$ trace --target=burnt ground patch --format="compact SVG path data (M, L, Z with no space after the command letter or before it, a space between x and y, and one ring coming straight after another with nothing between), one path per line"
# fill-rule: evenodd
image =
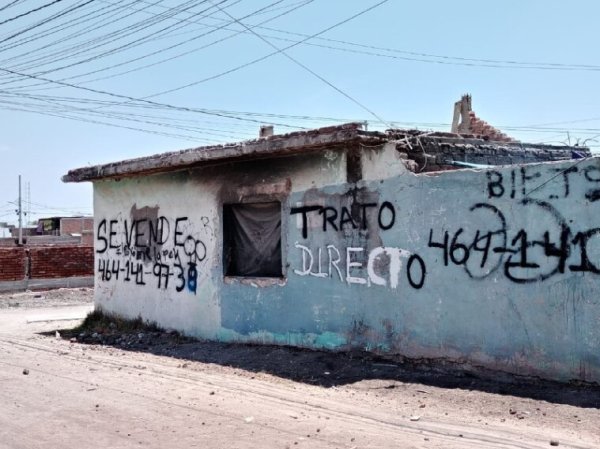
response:
M150 353L156 355L172 357L183 361L208 363L237 368L256 373L266 373L298 382L325 387L340 386L366 380L381 380L381 388L396 388L394 382L415 383L444 388L453 388L513 396L589 408L600 408L600 385L575 382L563 383L493 371L478 367L435 359L388 358L364 351L326 351L284 346L216 342L199 340L142 320L128 320L94 311L76 328L59 330L61 337L75 343L110 346L124 350ZM54 331L42 335L56 336Z

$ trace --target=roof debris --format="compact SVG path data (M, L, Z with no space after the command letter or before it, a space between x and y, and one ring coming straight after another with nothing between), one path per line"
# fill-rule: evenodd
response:
M574 158L574 150L585 157L590 155L588 148L537 144L526 144L512 140L495 141L496 134L484 136L443 132L430 132L419 130L390 129L384 132L363 130L364 123L349 123L340 125L278 135L270 135L257 139L236 143L199 147L71 170L61 179L65 182L77 182L145 175L155 173L183 170L208 164L271 158L328 150L341 150L358 146L364 151L371 151L393 141L406 159L412 160L418 172L456 169L454 162L458 161L471 164L494 165L562 160Z

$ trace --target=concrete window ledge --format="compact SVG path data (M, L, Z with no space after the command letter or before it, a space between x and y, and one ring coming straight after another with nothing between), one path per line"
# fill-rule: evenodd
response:
M237 284L245 285L254 287L259 288L275 286L285 286L287 283L287 278L283 277L282 278L260 277L246 277L228 276L224 276L224 284L228 285Z

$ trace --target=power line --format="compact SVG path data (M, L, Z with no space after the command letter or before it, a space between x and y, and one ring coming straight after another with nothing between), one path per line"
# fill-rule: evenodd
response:
M554 122L531 125L530 124L531 127L546 126L548 126L566 124L581 123L593 121L599 121L600 117L596 117L594 118L580 119L565 121Z
M126 6L120 5L112 9L110 6L105 6L78 17L52 27L43 32L36 33L26 38L20 39L6 46L1 47L0 51L4 52L12 49L21 46L66 30L89 21L93 21L113 12L113 15L94 23L93 24L67 36L63 36L59 39L41 46L37 46L32 50L25 52L19 52L19 55L2 60L3 65L28 55L53 46L59 43L63 43L81 35L87 32L91 29L96 29L102 26L102 22L110 20L115 14L119 14L120 10ZM118 20L113 20L112 23L122 20L128 16L121 16ZM109 10L105 12L99 13L105 10ZM39 22L36 26L41 26ZM38 58L43 57L38 54ZM132 3L136 1L132 0Z
M0 91L0 95L3 94L8 98L20 98L54 104L84 112L88 112L98 114L106 114L107 112L96 109L89 109L70 106L71 103L80 104L86 104L106 106L111 106L120 105L120 103L99 100L95 100L84 98L60 97L39 95L33 95L22 93ZM133 115L141 117L153 118L165 121L185 122L195 124L200 122L196 119L192 120L187 120L169 117L162 115L157 116L153 115L131 112L131 109L138 106L131 104L122 104L122 106L127 106L130 110L123 112L110 112L117 114L125 114L129 116ZM205 130L205 128L193 127L196 129ZM235 127L240 127L237 123ZM240 113L241 116L246 113ZM205 121L200 123L208 123ZM152 109L150 108L142 108L145 109Z
M335 122L366 121L360 117L349 118L280 114L261 112L218 110L205 110L212 113L230 116L231 115L263 118L260 122L270 121L274 118L298 121L321 122ZM83 113L102 114L106 117L137 121L136 117L143 119L158 120L158 122L144 120L143 123L166 126L166 121L174 120L169 117L128 112L104 111L93 109L68 106L74 111ZM104 106L138 107L139 105L128 103L109 102L101 100L95 100L83 98L75 98L33 95L3 92L10 97L21 97L56 104L67 102L97 104ZM501 125L497 128L530 133L560 133L596 134L600 133L600 128L555 128L509 125ZM397 121L393 120L388 124L392 127L413 127L440 128L448 128L450 123L415 122ZM224 130L196 127L198 126L176 126L168 125L177 129L196 132L215 131L222 134L218 137L228 137L223 135ZM300 126L294 126L299 129L305 128ZM190 122L195 123L196 119Z
M353 97L323 77L295 58L291 56L271 42L255 32L240 20L234 17L226 11L225 11L215 4L218 9L247 30L290 60L326 84L373 116L379 121L385 123L385 121L380 116ZM383 0L378 3L364 10L360 13L353 17L357 17L380 6L389 0ZM211 4L213 0L209 0Z
M196 126L197 120L188 122L194 125L180 124L181 120L174 120L170 117L136 113L128 111L124 112L116 111L104 111L96 109L77 107L70 104L73 100L77 103L88 103L85 99L64 99L60 97L38 96L21 93L5 93L5 97L37 101L43 103L30 103L5 100L0 99L0 103L23 108L34 109L39 113L44 112L49 112L55 114L63 114L71 113L97 116L124 121L146 124L163 128L175 129L179 131L189 132L201 134L203 140L217 142L213 139L209 139L203 136L215 136L231 140L232 138L236 139L249 137L248 133L242 133L238 130L234 132L226 130L202 127ZM195 141L199 140L199 136L190 136L186 133L185 137ZM111 103L102 102L103 106ZM72 118L70 115L64 118ZM92 101L93 105L97 101ZM63 104L66 100L67 104Z
M23 1L24 0L13 0L13 1L4 6L0 8L0 12L9 8Z
M86 44L80 44L79 47L84 46L93 41L100 42L90 48L83 48L82 50L69 54L68 59L83 53L88 53L91 49L100 48L123 37L131 35L153 26L161 21L179 13L190 9L194 7L207 2L207 0L200 1L188 1L183 9L179 7L173 8L166 13L163 13L164 17L157 16L151 19L142 21L137 24L109 34L117 37L119 33L128 32L123 35L107 41L106 37L90 39ZM42 75L89 62L117 52L137 46L173 27L173 24L158 30L150 33L142 37L108 50L104 50L98 54L73 63L56 68L38 72L37 75ZM214 7L212 6L196 14L200 14ZM222 4L230 0L221 0ZM56 54L54 54L54 62L56 62ZM30 70L36 66L26 68ZM38 66L40 62L35 62Z
M84 42L71 46L66 49L60 49L42 56L36 56L29 61L16 66L12 66L11 69L24 70L31 70L43 66L45 61L55 63L61 60L68 59L96 48L102 47L114 41L135 33L141 30L152 26L159 22L180 12L180 8L187 6L187 8L195 6L194 0L189 1L169 10L159 16L136 23L98 37L93 37ZM111 24L124 19L136 13L131 13L120 17L112 22ZM57 41L42 47L44 48L54 45ZM32 61L35 65L24 65ZM38 75L43 73L37 73Z
M62 86L90 92L97 94L106 95L135 102L139 102L160 107L176 110L191 112L228 118L236 120L253 122L263 124L265 123L261 121L245 118L212 112L208 110L202 109L179 106L175 106L170 104L157 102L143 98L137 98L130 96L111 92L58 81L43 77L19 72L9 69L0 67L0 71L40 81L44 81ZM287 124L281 123L270 123L272 124L287 127L292 127Z
M64 0L54 0L37 8L30 10L26 12L0 22L0 26L5 24L21 18L23 17L39 11L62 1Z
M332 49L340 51L344 51L361 54L428 63L445 63L453 65L472 66L499 68L533 69L554 70L591 70L596 71L600 70L600 66L587 64L577 64L557 63L535 62L478 58L472 58L434 54L422 52L409 51L393 48L368 45L336 39L319 37L315 38L322 41L342 44L367 49L397 53L420 57L433 58L449 61L434 61L415 58L405 58L366 51L359 51L314 43L310 42L302 42L306 45ZM252 28L257 28L289 35L303 37L308 37L309 35L301 33L258 25ZM299 42L275 36L263 36L266 37L291 42ZM209 26L216 27L216 25L211 25L201 22L194 21L192 22L205 26ZM213 18L224 23L225 19ZM156 5L157 7L166 8L164 5ZM147 1L139 0L143 3L147 3Z
M370 7L363 10L358 13L323 30L318 33L316 33L312 36L317 36L348 22L361 15L362 15L388 1L384 0ZM342 94L356 103L375 117L380 122L385 123L385 121L356 100L323 78L307 67L305 65L304 68ZM134 99L134 98L122 95L115 95L118 97L123 98L127 98L131 101L143 101L154 105L171 107L167 105L146 100L150 98L187 87L191 85L187 85L161 92L139 99ZM75 87L97 93L112 94L106 92L84 87L79 85L75 85L61 81L49 80L41 77L26 75L34 79L39 79L53 83L70 87ZM294 47L300 43L297 43L293 45L282 49L273 46L276 50L275 52L268 55L267 56L238 67L225 73L231 73L233 71L265 59L275 54L283 52L289 48ZM233 117L226 114L211 112L211 114L230 118L241 119L238 117ZM243 120L255 122L264 123L263 121L248 119ZM208 80L207 79L191 83L195 85ZM193 111L197 111L190 108L183 108L184 110ZM286 124L279 124L277 125L290 126ZM224 73L216 75L221 77ZM294 61L298 63L302 65L299 61ZM230 16L234 20L239 20L234 18ZM8 70L10 69L0 69L1 70Z
M273 56L284 52L299 45L308 40L323 34L348 22L366 13L383 3L387 2L389 0L384 0L341 21L336 23L293 44L258 58L215 75L180 86L143 97L145 99L152 98L184 89L212 80L216 79L263 61Z
M50 206L43 204L26 200L23 200L23 202L31 205L43 208L46 210L54 210L72 213L75 212L79 213L83 209L89 209L89 207L56 207Z
M550 63L503 60L461 57L410 51L393 48L368 45L336 39L318 38L319 40L348 45L356 47L387 52L405 54L415 56L421 58L401 57L366 51L360 51L347 49L314 43L306 43L306 45L356 53L419 62L478 67L503 68L531 69L552 70L583 70L600 71L600 66L596 65L582 64ZM286 34L304 37L308 35L301 33L296 33L272 28L262 27L261 28ZM425 57L442 59L441 61L421 59ZM277 39L295 42L289 39L279 38Z
M569 165L569 167L565 169L560 171L554 175L531 190L529 190L525 196L529 196L530 195L541 188L546 185L550 182L558 177L563 175L581 163L590 159L586 157L587 158L582 158L578 160L572 164Z
M502 127L505 129L521 130L535 132L556 132L562 130L559 128L551 128L529 127L522 127ZM582 128L578 129L564 129L564 131L589 132L596 132L600 131L600 129L596 128ZM179 110L183 110L193 112L199 112L191 108L183 108L185 109L178 108ZM157 106L161 105L160 103L150 102L150 104ZM225 117L228 118L235 119L239 119L239 117ZM121 103L116 103L115 106L124 105ZM137 99L134 101L142 101L144 100ZM130 98L121 96L120 98ZM49 82L55 83L53 80ZM212 114L217 115L213 111ZM16 75L21 77L23 75ZM338 120L337 118L332 120ZM565 123L571 123L570 121ZM258 122L257 120L253 122ZM575 120L571 122L576 122ZM205 112L208 110L204 110Z
M46 24L55 19L70 13L71 12L78 9L82 6L84 6L95 0L90 0L82 5L77 5L64 11L64 12L56 14L27 28L21 30L12 34L5 38L0 39L0 43L4 43L20 35L30 31L36 28Z
M235 37L245 31L237 31L233 34L201 46L178 54L164 59L115 74L96 78L84 81L80 84L85 84L121 76L158 65L196 52L207 48ZM140 60L180 46L206 36L222 29L226 29L226 26L234 22L228 22L227 25L216 27L211 31L192 38L177 44L142 56L131 60L108 67L63 79L68 80L75 79L108 70ZM265 24L288 14L313 2L315 0L306 0L295 5L291 8L284 12L260 22L260 24ZM254 12L243 17L243 19L266 12L264 7Z
M200 141L217 143L218 141L211 139L171 133L157 131L124 125L108 122L69 115L68 113L64 113L44 111L39 110L39 108L33 109L28 109L25 107L10 106L3 109L7 110L32 113L45 116L52 116L60 118L64 118L77 121L114 127L152 134L194 142L196 143Z
M494 62L498 62L510 64L546 64L550 66L566 66L566 64L544 63L524 63L516 61L503 61L487 59L462 58L456 57L451 57L438 55L434 55L422 53L410 52L404 52L410 54L416 54L425 56L449 58L453 58L468 61L477 61ZM392 49L380 47L368 46L350 42L338 40L322 38L323 37L316 37L317 39L327 41L338 42L361 47L370 48L375 48L382 49L387 51L391 51L402 52L402 50ZM294 35L307 36L307 35L299 33L294 33L282 30L277 30L273 28L269 28L258 25L257 27L273 30L280 32ZM594 68L595 69L600 67L588 65L576 65L572 67ZM352 50L326 46L324 47L328 48L332 48L337 50L346 51L350 51L357 52ZM307 45L311 45L322 46L322 45L304 41L297 41ZM373 54L378 56L391 57L395 57L390 55L383 55L366 52L361 52L359 53ZM44 72L42 73L49 73L50 71L59 70L63 68L72 66L73 64L70 64L61 68L59 68ZM65 78L67 79L71 79L82 76L86 76L87 74L77 75L74 77ZM91 59L96 59L103 56L102 54L100 55L96 55ZM106 53L112 54L117 50L113 49ZM88 60L84 60L74 64L79 64L89 61ZM111 66L100 70L110 70ZM194 23L198 23L200 22L191 21L188 19L185 20ZM272 37L276 39L282 39L279 37ZM137 68L131 71L139 70L141 68ZM207 79L199 81L201 82L207 81ZM120 75L112 75L109 77L118 76ZM161 5L157 5L166 8L168 8ZM214 79L214 77L210 77L209 79ZM130 71L122 73L130 73ZM92 81L84 81L87 83ZM149 3L148 1L143 3ZM231 73L229 70L227 73ZM249 32L250 30L244 31ZM420 61L423 62L428 62L426 61ZM129 61L125 63L132 62ZM240 33L238 32L236 35Z
M272 119L277 118L289 120L346 122L351 121L364 121L364 118L341 118L316 116L318 117L258 112L215 110L204 110L203 112L221 117L230 118L241 119L240 116L255 117L262 117L264 120L249 120L253 122L265 123L264 118ZM507 125L497 127L501 129L525 132L545 133L570 132L584 134L595 134L600 133L600 128L556 128ZM112 106L117 106L138 107L134 104L128 103L108 102L97 100L75 98L47 97L32 96L24 94L20 94L16 96L23 96L27 98L55 101L67 101L100 103L101 105ZM447 123L414 122L391 121L389 124L394 128L398 125L405 126L423 126L429 128L445 128L451 125ZM95 112L98 110L81 108L74 108L82 112ZM162 107L162 103L150 102L150 106L158 107ZM194 110L188 111L189 108L182 108L174 107L178 110L182 109L186 112L195 112ZM149 118L154 118L163 119L163 117L154 117L150 116ZM300 126L293 127L299 129L305 128Z
M180 56L179 55L174 57L151 64L133 69L125 72L122 72L118 74L105 77L97 78L93 80L84 81L84 83L87 83L103 79L111 78L115 76L118 76L135 71L140 70L144 68L164 62L164 61L173 59ZM370 46L367 46L350 42L324 38L320 37L315 37L318 39L327 41L338 42L361 47L372 48L377 48L382 49L387 51L391 51L402 52L401 50ZM61 80L73 79L84 76L101 71L109 70L117 66L133 62L142 58L136 58L136 59L124 62L116 65L103 68L95 71L73 76L72 77L64 78ZM481 59L481 60L465 58L456 58L462 60L486 61L493 62L498 62L516 64L521 63L516 61L511 61L485 60ZM281 30L277 30L272 28L263 27L259 25L253 27L257 27L266 29L275 30L279 32L290 34L304 36L308 36L300 33L294 33ZM235 69L203 80L201 80L197 83L203 82L213 79L236 70L239 68ZM323 45L313 43L304 41L293 41L291 42L303 43L309 45L319 46L323 47ZM342 51L351 51L356 53L356 51L347 49L332 47L328 46L324 46L324 47ZM366 52L359 52L357 53L372 54L378 56L391 57L398 58L391 55L385 55ZM413 54L411 53L435 57L443 57L438 55L431 55L422 53L410 52L404 52L406 53ZM579 65L575 67L581 67L598 68L595 66L583 65ZM184 21L188 21L192 23L199 23L201 22L191 21L188 19L184 19ZM565 64L556 64L548 63L549 65L560 66ZM161 51L150 53L155 55ZM277 37L272 37L275 39L281 39L283 38ZM156 5L161 7L166 8L168 7L160 5ZM218 30L224 27L216 27ZM61 69L62 68L50 70L52 71ZM235 35L240 34L239 30ZM86 62L86 60L79 62L80 63ZM246 31L240 31L243 32L249 32L248 30ZM96 56L93 58L97 58L100 56ZM188 85L181 87L189 87ZM193 82L193 85L198 84ZM455 58L453 57L446 57L449 58ZM420 61L423 62L429 62L427 61ZM288 40L287 38L282 40ZM190 54L187 51L186 54ZM49 72L43 72L48 74ZM145 98L151 98L151 96ZM205 48L205 46L200 48ZM73 66L71 65L65 67ZM218 42L224 39L217 41Z
M208 32L197 35L191 38L164 48L150 52L136 58L84 73L60 79L60 81L67 81L114 69L118 67L132 63L173 49L199 39L222 29L233 22L227 24L220 27L213 27L214 29ZM86 84L97 81L113 78L151 67L189 54L227 40L243 32L239 32L234 35L217 40L193 50L187 51L165 59L138 67L115 74L104 76L81 82L80 84ZM270 18L260 23L266 23L290 13L314 1L315 0L307 0L274 17ZM283 1L279 0L249 14L244 17L246 18L265 12L273 6ZM47 83L38 83L26 87L33 87L43 85ZM180 21L183 22L196 23L189 21ZM42 91L47 89L38 89Z
M484 67L498 67L505 68L504 65L516 65L529 66L521 68L537 68L532 66L542 66L569 69L587 69L600 70L600 66L596 65L584 64L549 63L541 62L532 62L509 60L488 59L478 58L472 58L434 54L421 52L410 51L387 47L368 45L343 40L318 37L317 40L343 44L368 49L405 54L415 56L467 62L476 62L492 64L502 64L502 66L490 65ZM285 34L302 37L307 37L307 34L267 27L259 26L258 28ZM319 46L339 50L344 50L337 47L325 46L313 43L306 43L306 45ZM406 59L421 62L437 62L435 61L426 61L419 59ZM381 55L374 53L364 52L364 54L371 54L377 56L384 56L389 57L389 55ZM474 64L459 64L472 66ZM287 39L277 38L283 40L293 41ZM215 18L215 20L223 20Z

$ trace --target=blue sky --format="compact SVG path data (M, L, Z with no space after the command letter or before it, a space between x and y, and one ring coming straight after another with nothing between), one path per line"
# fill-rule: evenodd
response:
M148 100L177 107L220 110L241 120L130 101L123 97L140 98L209 78L274 52L273 48L229 17L240 18L250 27L288 11L254 30L280 49L304 38L294 33L311 36L376 4L380 0L211 0L141 0L63 0L47 7L51 0L21 0L0 12L0 167L0 221L14 222L18 173L30 187L31 217L93 212L91 184L63 184L59 178L71 168L214 143L241 140L256 136L260 122L277 121L276 132L340 123L343 119L370 120L370 129L386 128L368 112L281 54L178 91L152 97ZM532 142L582 142L600 135L599 91L600 63L596 26L600 3L592 1L535 0L492 2L458 0L453 2L388 0L375 8L317 37L290 49L286 52L385 120L403 127L448 129L454 103L464 93L471 93L477 115L515 137ZM109 123L113 126L70 120L66 116ZM288 116L326 117L339 120L302 120ZM63 12L62 16L40 25L40 21ZM117 94L113 97L81 88ZM270 118L263 115L268 112L284 117ZM141 45L134 45L135 39L145 39ZM79 85L68 87L55 82Z

